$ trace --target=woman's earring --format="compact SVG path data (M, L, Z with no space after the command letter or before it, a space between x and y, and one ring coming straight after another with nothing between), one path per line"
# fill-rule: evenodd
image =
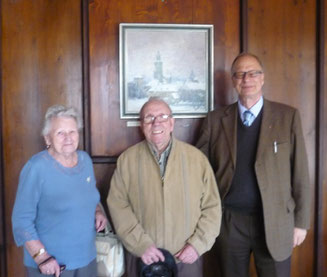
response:
M50 147L50 145L46 145L46 149L49 149Z

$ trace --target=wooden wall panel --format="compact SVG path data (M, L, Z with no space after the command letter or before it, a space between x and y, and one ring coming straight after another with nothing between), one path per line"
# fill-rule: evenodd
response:
M109 217L109 213L106 201L108 195L110 184L111 178L113 174L116 167L116 163L109 163L111 164L105 163L94 164L95 177L96 177L97 182L97 186L101 196L101 202L106 211L107 215ZM113 226L112 222L110 226ZM111 223L111 219L109 218L109 219Z
M119 23L179 23L214 24L214 69L215 101L217 105L230 102L234 98L229 80L229 69L232 59L239 51L239 19L238 15L239 7L238 1L216 1L212 0L202 1L150 1L146 0L140 1L127 0L118 2L114 1L99 0L91 2L89 10L90 30L90 63L91 137L92 156L117 156L129 146L141 140L142 136L137 128L126 127L126 120L119 120ZM201 120L197 119L178 119L176 123L175 132L176 137L194 144L198 132Z
M316 270L321 274L317 277L327 276L327 209L327 40L327 22L326 18L327 12L327 2L323 0L321 7L323 12L320 17L322 21L319 23L323 24L321 27L322 35L321 33L322 39L321 44L322 48L322 52L320 53L324 55L320 57L322 73L321 71L321 92L323 95L323 100L321 124L321 130L320 132L322 137L321 142L322 142L321 161L321 183L322 187L320 191L322 192L321 198L322 202L320 203L322 208L318 213L321 218L322 226L319 234L320 243L323 243L318 245L320 251L318 255L320 270Z
M315 158L316 90L316 8L314 0L304 1L288 1L278 0L274 1L266 0L248 0L248 50L258 55L263 61L265 73L265 81L264 90L265 96L269 99L285 103L298 108L302 118L302 122L309 160L310 179L312 186L313 197L314 195L315 167ZM303 245L295 249L292 259L292 276L312 276L313 252L313 237L314 233L313 222L314 217L313 200L312 205L312 227L308 234L307 238Z
M91 142L92 156L117 156L129 146L141 140L142 136L138 128L126 128L126 120L119 120L119 23L153 23L214 24L214 92L215 106L231 103L236 99L232 89L230 79L230 66L233 59L238 53L240 44L239 37L239 1L217 1L213 0L201 1L136 1L128 0L121 2L100 0L91 2L89 9L90 33L90 62ZM177 119L174 133L176 137L195 144L202 119ZM206 255L206 276L217 276L216 260L214 255ZM99 182L102 189L101 196L105 199L109 183L103 183ZM105 166L101 165L102 170L96 165L99 178L105 173Z
M23 276L22 249L18 249L13 242L11 227L11 213L15 197L19 173L24 163L35 153L45 148L40 133L44 113L48 106L57 103L61 103L75 106L82 112L81 39L81 3L77 0L70 1L60 0L55 1L49 0L26 0L16 1L4 0L2 4L2 53L1 57L2 61L2 118L4 153L3 161L5 173L4 178L6 195L5 200L5 222L7 241L7 254L8 276L16 277Z
M310 165L310 174L313 190L316 164L316 85L316 35L317 3L323 3L324 13L327 14L326 0L298 0L290 1L274 0L206 0L202 1L164 0L91 0L89 4L90 92L90 136L91 154L96 158L95 171L102 200L107 196L110 179L115 167L115 163L101 163L101 158L117 157L126 148L142 139L138 128L126 128L126 120L119 120L119 63L118 26L121 22L214 24L214 91L216 107L233 102L237 98L231 87L229 68L232 61L242 45L246 42L249 50L261 57L265 66L266 77L264 90L267 98L289 104L299 108L302 118ZM5 203L5 217L1 222L6 234L8 276L23 276L22 253L13 243L10 218L20 170L29 157L45 147L39 134L43 115L47 107L55 103L73 104L82 112L82 59L81 0L45 0L2 0L1 5L1 74L2 126ZM313 276L313 241L314 231L313 227L304 245L295 250L292 262L292 277ZM322 157L323 200L321 213L322 221L322 251L318 253L323 255L323 265L327 264L327 183L326 179L327 157ZM196 140L202 119L177 119L175 136L193 144ZM205 259L206 277L218 276L214 249ZM320 133L324 136L323 147L327 149L326 111L322 118ZM324 51L327 52L327 25L324 21ZM240 18L240 4L246 7L247 18ZM327 81L327 60L324 55L324 76ZM324 86L324 101L323 108L327 107L327 92ZM241 36L240 29L248 31ZM252 267L250 276L256 276ZM321 276L327 275L325 267Z
M101 163L97 164L94 164L95 178L96 176L97 183L97 187L100 193L102 203L105 204L109 190L109 186L111 179L111 178L116 167L116 163L112 163L110 164L106 163L100 164Z

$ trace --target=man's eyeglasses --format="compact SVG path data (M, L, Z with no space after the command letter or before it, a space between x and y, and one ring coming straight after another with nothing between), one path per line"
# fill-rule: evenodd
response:
M233 73L233 77L236 79L244 79L247 75L250 78L254 78L259 76L260 75L264 73L262 71L254 70L250 70L252 71L242 72L235 72Z
M148 124L152 123L156 120L161 123L162 122L167 122L170 117L172 117L172 115L164 114L159 114L161 115L154 116L150 115L143 117L142 121L146 124Z

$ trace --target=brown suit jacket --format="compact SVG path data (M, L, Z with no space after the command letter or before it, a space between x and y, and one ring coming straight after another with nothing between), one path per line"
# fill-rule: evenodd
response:
M309 182L307 158L299 113L295 108L279 103L264 100L263 113L257 149L256 160L254 166L262 201L267 246L273 258L277 261L283 261L291 255L293 246L293 233L294 227L308 229L310 225L310 209L311 191ZM220 194L223 201L230 188L236 164L238 105L235 103L209 113L203 124L197 147L203 151L209 159L215 173ZM277 142L277 153L274 152L274 142Z

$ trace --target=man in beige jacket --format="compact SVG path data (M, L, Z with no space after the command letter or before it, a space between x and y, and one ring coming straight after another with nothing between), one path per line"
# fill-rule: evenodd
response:
M174 121L170 107L163 101L159 99L150 99L140 110L141 128L145 136L145 140L127 149L118 159L117 166L112 179L109 195L107 201L112 219L117 233L127 250L126 269L128 276L138 276L137 263L137 256L146 264L165 260L159 248L164 248L174 255L177 261L178 277L202 276L202 262L201 255L210 249L219 233L221 217L221 206L214 174L206 157L196 148L172 137L174 126Z

